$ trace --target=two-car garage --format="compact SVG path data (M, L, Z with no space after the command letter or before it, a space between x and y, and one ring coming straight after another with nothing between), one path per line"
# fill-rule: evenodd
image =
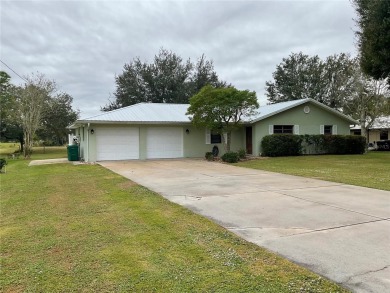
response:
M124 160L146 158L146 159L163 158L178 158L183 157L183 127L137 127L131 126L104 127L103 126L95 128L96 142L96 161L111 160Z

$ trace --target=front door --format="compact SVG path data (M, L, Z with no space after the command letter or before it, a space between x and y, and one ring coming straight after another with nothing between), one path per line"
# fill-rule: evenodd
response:
M251 127L246 127L246 150L247 154L252 154L252 127L250 126Z

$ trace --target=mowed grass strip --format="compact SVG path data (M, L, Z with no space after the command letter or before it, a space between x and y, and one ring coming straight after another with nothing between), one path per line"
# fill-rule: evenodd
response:
M236 165L244 167L269 171L312 178L353 185L385 190L390 190L390 152L376 152L378 151L360 155L329 155L307 156L288 157L264 158L257 160L251 160L237 163Z
M97 165L80 165L62 164L27 167L28 161L14 160L9 163L6 174L1 174L1 265L0 286L3 292L347 292L343 288L262 248L241 239L210 221L166 200L162 197Z

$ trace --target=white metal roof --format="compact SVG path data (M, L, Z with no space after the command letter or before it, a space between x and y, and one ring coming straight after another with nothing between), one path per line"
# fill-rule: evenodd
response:
M166 123L173 122L190 122L190 120L186 113L189 106L188 104L178 104L156 103L138 103L130 106L99 114L79 121L90 122L133 122L137 123L150 122L162 122Z
M134 105L107 112L94 116L76 121L70 128L74 128L81 124L88 123L131 123L138 124L177 123L191 123L190 118L186 114L189 104L176 104L154 103L140 103ZM312 99L302 99L300 100L290 101L262 106L258 109L256 114L250 117L246 117L244 122L253 123L308 102L314 103L319 106L340 116L354 124L358 122L343 114Z

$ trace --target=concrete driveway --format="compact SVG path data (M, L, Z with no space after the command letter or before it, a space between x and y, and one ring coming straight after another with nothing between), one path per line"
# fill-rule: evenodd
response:
M356 292L390 292L390 192L280 174L243 168L201 160L182 159L184 160L164 160L101 162L101 165L162 195L171 201L186 207L201 215L206 216L234 233L249 241L271 250L287 258Z

